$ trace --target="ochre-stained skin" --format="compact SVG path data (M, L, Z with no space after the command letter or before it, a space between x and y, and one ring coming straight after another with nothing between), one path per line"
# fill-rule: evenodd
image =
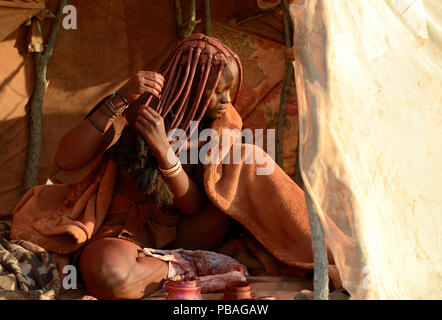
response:
M230 103L234 102L240 87L242 75L242 68L237 55L217 40L200 34L194 34L180 43L170 56L166 65L160 73L141 71L118 91L132 102L145 93L151 94L144 105L133 104L124 113L128 125L136 126L154 154L160 167L167 168L174 166L167 158L167 151L170 146L166 134L168 130L179 127L188 132L191 120L199 121L204 117L214 119L222 116ZM114 238L104 238L92 241L84 249L79 259L79 263L83 279L90 294L100 299L138 299L159 289L168 274L168 264L153 257L138 257L139 246L126 240ZM196 173L189 177L187 166L179 175L165 179L174 196L175 205L183 215L178 226L178 238L171 244L171 248L201 249L216 250L231 225L231 219L212 206L201 188L202 183L202 164L197 164ZM105 135L100 134L86 119L74 127L61 140L55 160L58 166L65 170L75 170L84 166L90 162L110 144L114 135L112 120L107 118L103 113L98 111L89 116L95 123L105 129ZM143 202L148 199L125 171L120 169L115 192L135 202ZM147 246L153 246L148 234L139 234L138 239ZM237 87L233 102L229 94ZM117 96L113 103L118 106L122 105ZM153 96L157 98L157 104L149 105L153 100Z

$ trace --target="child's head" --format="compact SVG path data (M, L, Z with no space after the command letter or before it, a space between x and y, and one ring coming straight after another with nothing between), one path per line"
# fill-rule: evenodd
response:
M192 120L199 121L204 117L215 119L224 114L228 104L234 102L240 87L242 76L242 68L238 56L231 50L217 39L200 34L193 34L181 42L170 56L162 72L166 80L158 105L157 110L164 118L167 130L179 127L187 131ZM236 89L235 95L230 95Z

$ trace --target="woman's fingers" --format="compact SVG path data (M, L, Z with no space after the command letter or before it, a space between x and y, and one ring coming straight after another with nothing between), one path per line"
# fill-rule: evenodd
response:
M147 107L145 110L151 114L154 118L158 119L162 119L161 115L152 108L148 106Z
M163 119L161 115L156 111L154 109L147 105L144 105L140 107L138 111L138 114L140 114L144 111L146 111L148 115L149 113L154 119L158 120L162 120Z
M150 71L139 71L136 75L129 80L126 84L119 89L119 92L127 98L130 102L134 101L139 98L140 95L144 93L149 93L154 96L159 97L163 88L165 80L163 76L159 73L154 72Z
M150 86L148 86L143 83L140 86L141 91L144 92L150 93L158 98L160 94L161 90L162 89L158 90L157 89Z
M158 119L156 118L151 114L144 109L141 109L137 118L144 119L149 123L151 124L149 125L156 126L158 123Z
M157 97L159 97L163 87L163 83L160 83L153 80L148 79L144 77L143 77L140 83L142 91L150 93Z
M141 132L142 132L146 129L145 128L138 120L135 122L135 127Z
M154 72L150 71L140 71L138 74L138 76L150 81L152 81L156 83L162 88L164 85L165 80L163 76L159 73Z
M143 84L144 85L147 87L150 87L160 92L162 91L163 86L159 84L159 83L149 79L143 78L144 79Z
M137 116L139 117L136 120L136 124L138 124L145 129L149 129L153 127L153 124L151 123L146 119L141 116Z

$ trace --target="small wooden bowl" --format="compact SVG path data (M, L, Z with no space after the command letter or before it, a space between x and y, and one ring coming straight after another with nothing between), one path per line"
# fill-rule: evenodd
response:
M231 281L226 283L224 294L224 300L246 300L251 299L251 289L249 283L244 281Z

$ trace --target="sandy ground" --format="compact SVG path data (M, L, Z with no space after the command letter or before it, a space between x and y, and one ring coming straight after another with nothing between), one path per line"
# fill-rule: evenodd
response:
M270 276L252 276L247 278L252 290L252 296L258 297L269 296L275 296L277 300L302 300L311 299L313 287L311 279L301 279L288 277ZM76 290L63 291L59 296L59 300L76 300L85 299L83 300L93 299L93 297L87 296L87 292L83 287ZM223 292L216 293L204 294L202 295L204 300L223 300ZM348 296L339 291L330 294L330 300L344 300L348 299ZM143 300L165 300L167 297L167 292L164 292L141 299Z

